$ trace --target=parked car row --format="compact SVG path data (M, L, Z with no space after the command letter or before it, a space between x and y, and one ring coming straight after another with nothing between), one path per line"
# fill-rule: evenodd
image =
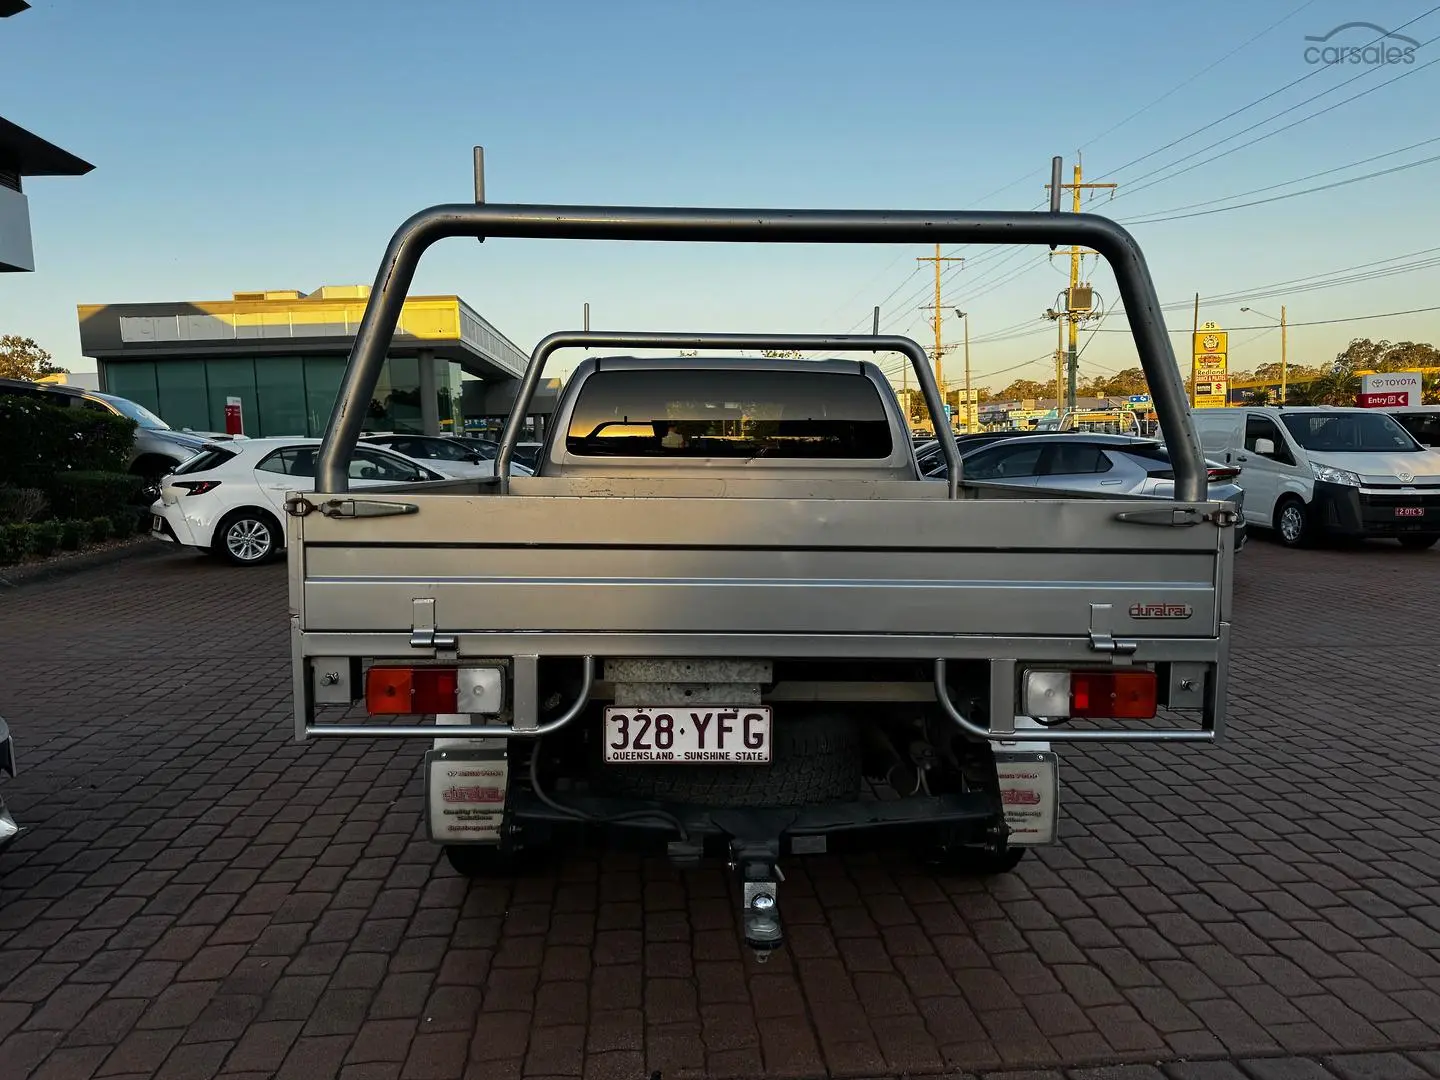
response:
M270 437L209 444L163 479L152 512L152 537L210 552L236 565L257 565L272 558L285 547L284 504L288 492L313 492L319 438ZM456 438L387 434L364 439L352 455L348 474L353 488L494 476L496 466ZM531 470L518 465L511 471L524 475Z
M1440 542L1440 426L1440 407L1388 410L1323 407L1237 407L1194 411L1193 418L1207 457L1212 494L1235 503L1245 525L1269 530L1288 547L1307 544L1323 535L1345 539L1390 538L1411 549L1426 549ZM1070 491L1085 490L1173 497L1173 479L1165 446L1158 440L1104 434L988 432L958 438L967 480ZM926 478L944 479L947 471L937 443L932 441L916 446L916 463Z
M154 413L135 402L115 395L62 384L37 383L18 379L0 379L0 395L24 397L61 407L85 409L122 416L136 422L134 442L128 465L128 471L153 483L201 450L207 442L232 438L222 433L175 430Z
M979 433L959 440L964 475L967 480L1071 493L1088 491L1100 494L1143 495L1174 499L1174 473L1165 445L1155 440L1124 435L1056 432L1040 434ZM1213 497L1234 503L1242 515L1237 531L1237 547L1244 545L1247 532L1243 512L1245 492L1235 481L1241 470L1209 461L1210 492ZM937 446L917 451L917 461L927 479L946 479L948 470Z

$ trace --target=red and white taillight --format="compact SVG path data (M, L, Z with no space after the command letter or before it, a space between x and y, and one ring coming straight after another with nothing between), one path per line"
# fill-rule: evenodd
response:
M1026 715L1048 719L1070 718L1149 719L1156 715L1158 708L1158 686L1155 672L1141 668L1126 670L1029 670L1025 671L1022 692L1022 712Z
M217 480L183 481L170 480L169 486L181 490L187 495L198 495L207 493L220 486L221 481Z
M492 715L501 712L504 706L504 672L495 667L395 666L377 665L366 670L365 695L367 711L372 714L407 715L434 714L469 714Z

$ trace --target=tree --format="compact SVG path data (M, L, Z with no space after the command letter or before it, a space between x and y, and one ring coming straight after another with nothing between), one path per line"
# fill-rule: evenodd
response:
M1286 381L1291 384L1317 378L1323 373L1318 369L1304 364L1286 364L1285 373ZM1280 362L1270 362L1257 367L1251 377L1256 380L1277 384L1281 381L1282 371ZM1232 379L1239 380L1240 376L1232 373Z
M1337 355L1331 370L1352 373L1363 371L1390 372L1440 366L1440 351L1428 343L1377 341L1366 339L1354 339L1344 351Z
M1048 389L1048 385L1027 379L1018 379L994 395L1001 400L1008 401L1034 399L1046 396Z
M1105 396L1127 396L1145 394L1149 393L1148 384L1143 370L1139 366L1120 370L1105 381L1106 389Z
M34 380L47 375L66 373L66 369L54 365L52 355L31 338L24 338L14 335L0 336L0 377L30 380Z

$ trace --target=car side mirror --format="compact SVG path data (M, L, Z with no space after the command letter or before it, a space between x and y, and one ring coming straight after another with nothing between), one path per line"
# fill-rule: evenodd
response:
M1258 438L1255 443L1254 450L1259 456L1272 457L1276 454L1276 447L1274 441L1268 438Z

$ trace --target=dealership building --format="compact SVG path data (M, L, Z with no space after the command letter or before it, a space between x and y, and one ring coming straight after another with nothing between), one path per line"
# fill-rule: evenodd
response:
M239 400L244 435L321 435L327 423L370 290L368 286L325 286L308 294L293 290L235 293L229 300L79 305L80 351L96 360L102 390L138 402L177 428L225 432L227 403ZM366 429L434 433L474 428L507 413L529 356L456 295L412 296L406 300L366 419ZM548 385L538 397L533 412L542 416L553 406L554 388Z

